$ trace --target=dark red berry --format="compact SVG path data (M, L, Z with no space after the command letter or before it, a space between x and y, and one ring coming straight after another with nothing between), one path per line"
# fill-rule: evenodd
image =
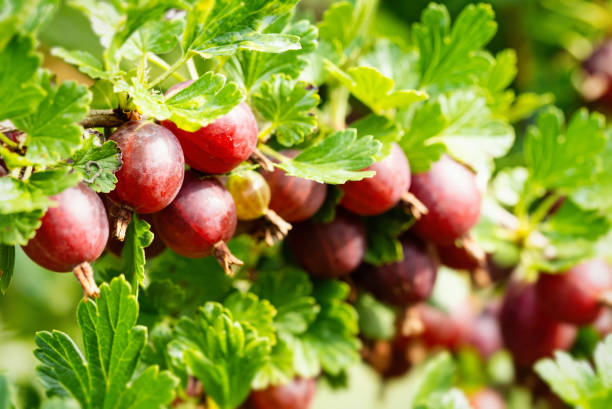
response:
M428 213L422 216L415 224L413 231L422 238L430 240L437 244L450 244L456 239L467 233L477 222L480 215L481 195L477 187L475 175L468 169L447 156L443 156L438 162L434 163L428 172L413 175L410 190L428 209Z
M611 67L612 59L612 39L605 39L593 52L583 64L586 76L586 80L583 85L582 90L586 98L591 99L600 99L605 102L612 100L612 71Z
M295 224L288 237L291 250L300 265L313 275L327 278L345 276L358 267L364 256L366 249L365 229L360 219L345 212L337 212L334 220L329 223L320 223L309 221Z
M421 337L426 345L431 348L441 348L453 350L457 350L462 346L466 344L474 317L474 312L471 304L467 303L455 307L447 312L426 304L420 305L418 309L419 314L424 330Z
M184 164L183 151L175 136L165 128L148 121L130 121L118 128L113 134L110 139L116 142L122 153L122 167L116 174L118 181L114 190L108 194L110 199L119 204L127 206L137 212L144 214L157 212L167 206L177 194L182 184L184 172Z
M576 335L576 330L573 326L561 323L549 314L538 299L535 284L513 282L508 286L500 315L500 321L503 339L506 347L511 353L516 364L523 367L530 366L541 358L549 356L557 349L566 350L572 345Z
M188 257L195 258L210 255L213 248L216 244L226 242L233 236L237 222L235 206L231 195L216 178L207 178L200 180L195 173L187 170L183 184L175 200L163 210L153 215L153 224L160 237L167 246L178 254Z
M467 339L467 343L478 351L483 358L487 359L503 348L503 342L498 319L495 315L485 312L480 315L472 322Z
M602 297L605 293L612 291L612 269L603 259L594 259L575 266L566 272L558 274L541 274L537 283L537 293L543 304L550 314L559 320L577 325L585 325L594 321L603 308Z
M496 391L492 389L488 388L483 388L474 393L469 396L469 402L472 409L505 409L506 405L501 395Z
M250 396L250 404L253 409L309 409L314 397L316 386L314 379L310 379L298 378L285 385L271 386L266 389L253 391Z
M438 255L441 263L446 266L455 269L472 271L480 267L478 259L463 246L457 245L455 242L448 245L440 245L436 246Z
M179 139L185 155L185 160L190 167L203 172L214 174L219 174L228 172L250 157L257 144L258 138L257 122L249 106L243 102L234 108L228 113L206 126L194 132L185 131L179 128L172 122L168 120L162 122L162 125L171 130ZM167 95L171 95L190 85L192 81L188 81L174 86L168 91Z
M409 188L411 176L409 163L402 149L395 142L388 156L364 169L377 172L374 176L358 181L350 181L340 186L344 193L339 204L354 213L361 215L374 215L382 213L390 209L398 203L402 195Z
M81 263L93 261L99 257L104 250L109 233L109 226L104 206L97 194L83 183L79 184L51 197L58 205L47 210L35 235L23 248L26 254L35 262L45 268L57 272L68 272Z
M405 235L401 240L403 251L403 260L381 266L365 265L359 269L356 275L356 281L382 301L399 306L408 306L414 303L427 299L431 293L437 276L438 264L434 249L410 235Z
M327 190L325 185L314 181L287 175L283 170L276 168L273 172L264 172L263 174L267 181L271 191L271 199L269 207L285 220L292 223L307 220L317 212L324 202ZM298 151L282 151L284 155L290 157L297 155Z

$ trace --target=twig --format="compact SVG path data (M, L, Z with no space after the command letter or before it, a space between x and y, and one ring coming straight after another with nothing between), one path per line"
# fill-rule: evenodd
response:
M85 128L109 128L121 126L121 125L129 120L128 115L119 110L91 110L88 115L80 124Z

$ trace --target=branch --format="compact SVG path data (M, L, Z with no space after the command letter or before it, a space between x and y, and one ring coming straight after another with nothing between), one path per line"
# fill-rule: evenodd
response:
M85 128L108 128L121 126L121 125L129 120L128 115L119 110L90 110L88 115L80 124Z

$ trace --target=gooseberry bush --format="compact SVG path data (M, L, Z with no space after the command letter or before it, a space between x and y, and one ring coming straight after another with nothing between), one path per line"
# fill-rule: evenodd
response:
M69 0L66 5L85 15L99 40L101 52L55 47L49 51L90 78L92 86L60 81L43 65L38 35L60 5L54 0L2 0L0 14L0 291L10 292L17 248L48 271L73 272L85 295L75 310L82 337L76 342L60 330L38 332L35 338L39 380L57 407L132 408L307 409L314 400L318 382L340 389L351 382L352 367L363 361L385 380L402 376L417 366L416 385L405 397L406 407L425 409L504 408L516 385L533 385L533 397L586 409L612 406L612 339L593 346L611 330L612 270L607 262L612 212L612 140L603 115L581 108L566 118L547 95L517 94L510 87L517 73L517 57L511 49L493 55L485 49L498 27L488 4L469 5L453 20L444 5L431 3L401 37L375 26L376 0L335 1L319 18L305 16L295 0ZM500 380L492 369L500 360L514 364L511 379ZM5 378L0 378L0 408L12 407ZM595 370L581 359L594 353ZM456 301L456 286L469 290Z

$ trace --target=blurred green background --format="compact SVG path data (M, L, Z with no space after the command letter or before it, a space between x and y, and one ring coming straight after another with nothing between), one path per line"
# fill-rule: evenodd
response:
M553 94L557 105L568 113L583 105L604 111L610 110L602 102L588 101L580 93L584 79L582 64L596 46L612 32L612 2L572 0L497 0L490 2L496 12L499 30L490 47L491 52L513 47L518 53L519 71L514 87L521 92L528 91ZM75 319L76 306L81 294L80 287L70 274L57 274L40 269L20 251L17 255L14 279L6 296L0 296L0 372L6 372L12 380L21 386L22 399L20 407L35 407L37 398L31 389L40 387L34 373L35 363L33 339L36 331L58 329L78 340L80 336ZM409 378L396 381L384 387L373 372L365 367L357 367L352 375L349 390L332 391L324 383L318 390L315 408L349 408L356 409L387 408L405 408L411 385ZM41 36L43 53L53 45L86 49L94 53L101 50L85 18L78 12L63 6ZM410 24L418 20L421 12L429 0L381 0L381 10L375 22L375 30L389 36L408 40ZM45 65L57 74L60 81L68 78L86 82L86 77L46 54ZM329 6L330 0L303 0L299 11L315 20ZM474 2L463 0L443 1L454 16L466 5ZM517 143L521 143L519 129Z

